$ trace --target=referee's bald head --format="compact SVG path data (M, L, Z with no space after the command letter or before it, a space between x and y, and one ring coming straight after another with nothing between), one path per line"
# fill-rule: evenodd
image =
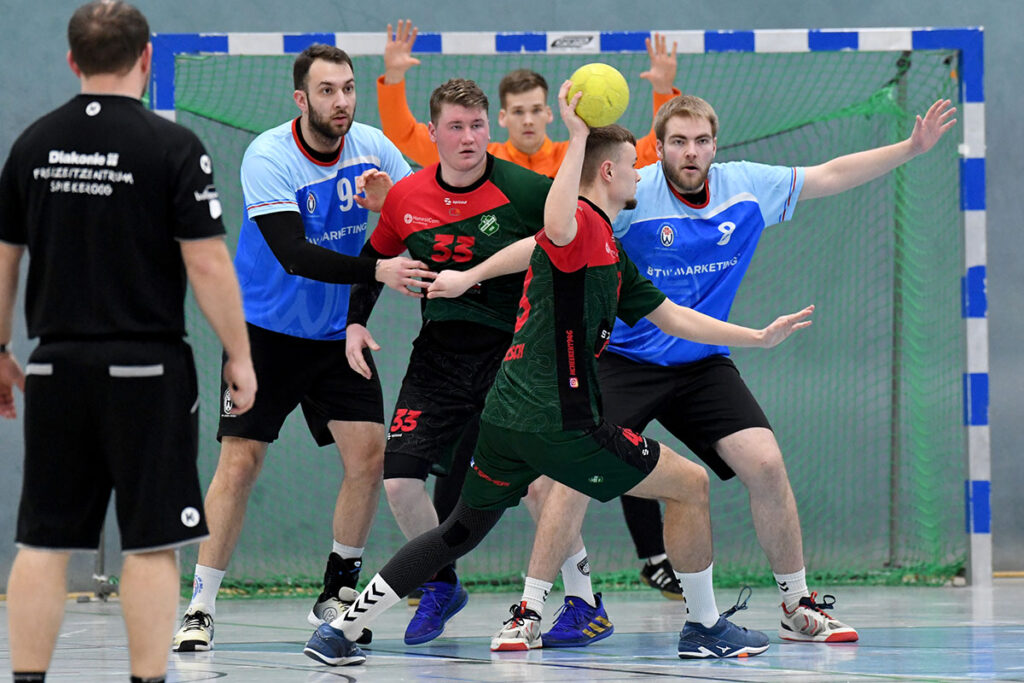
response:
M71 17L68 26L68 40L72 58L84 75L89 76L97 74L125 74L133 67L147 46L150 36L148 23L144 15L135 7L119 0L95 0L78 8Z

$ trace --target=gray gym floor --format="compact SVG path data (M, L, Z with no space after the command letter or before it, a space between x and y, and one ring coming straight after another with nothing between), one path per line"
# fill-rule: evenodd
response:
M696 681L785 681L789 683L828 681L1024 681L1024 579L999 579L993 588L845 587L825 591L838 596L833 615L859 629L859 643L827 645L782 642L778 637L775 589L755 588L748 609L733 616L737 623L769 632L772 647L758 657L708 662L682 661L675 654L676 637L683 620L681 604L663 599L655 591L615 593L604 596L616 632L609 638L588 648L491 654L488 639L500 626L517 594L475 594L438 640L423 646L405 647L401 635L414 610L401 602L374 624L374 639L364 666L327 668L303 656L302 647L312 630L305 622L309 600L219 600L214 652L170 655L168 681L309 682L422 680L427 681L615 681L669 678ZM48 681L127 681L129 668L119 604L112 602L69 603ZM0 681L9 680L10 670L6 606L0 601ZM738 590L718 589L719 609L731 606ZM561 602L561 595L552 595L544 618L547 626Z

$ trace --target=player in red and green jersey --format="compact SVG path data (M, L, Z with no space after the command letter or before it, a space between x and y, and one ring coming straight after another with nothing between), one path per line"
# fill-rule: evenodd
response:
M422 330L416 339L396 405L385 452L383 477L389 503L401 530L410 539L434 527L448 516L457 500L475 439L478 420L489 388L510 343L522 284L521 272L489 281L460 297L425 301ZM542 228L544 202L551 180L487 153L487 98L474 82L456 78L439 87L431 96L431 131L440 161L396 184L386 196L380 220L362 255L389 258L407 251L435 269L472 267L509 245L534 234ZM425 643L441 634L446 621L464 606L468 597L452 566L445 566L422 587L423 597L405 635L406 644ZM364 350L377 347L365 327L380 287L362 286L352 288L347 351L352 367L370 377ZM424 485L430 472L438 476L433 506Z
M591 132L573 111L579 97L560 107L570 135L570 147L545 202L545 227L532 254L515 337L486 403L472 466L456 509L442 525L409 542L386 564L343 616L318 628L305 647L306 655L328 665L358 664L366 657L354 642L362 628L415 587L436 568L472 550L496 524L505 508L515 505L531 481L545 474L604 501L626 492L666 502L665 541L674 566L697 578L684 584L690 613L680 637L678 653L684 657L720 657L756 654L768 648L767 636L738 627L718 615L711 586L711 533L708 506L708 478L703 469L654 441L602 421L595 365L606 340L602 320L649 318L667 332L697 341L768 347L778 344L795 330L807 326L812 307L779 319L760 331L721 322L672 303L641 278L629 276L633 268L612 237L610 220L633 199L637 179L635 142L629 131L615 125ZM514 608L508 626L523 631L524 649L539 638L539 615L528 598ZM529 401L536 392L544 398L519 412L506 404ZM565 311L565 303L579 303L579 311ZM556 411L555 424L539 415ZM557 349L544 366L544 350ZM559 96L563 101L571 83L565 82Z

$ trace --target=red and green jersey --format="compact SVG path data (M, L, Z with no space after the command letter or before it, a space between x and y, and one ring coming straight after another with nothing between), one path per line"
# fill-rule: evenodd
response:
M501 249L523 238L536 234L543 226L543 207L552 180L513 164L488 155L486 173L471 186L460 188L449 186L442 180L438 163L399 181L390 191L382 209L380 220L370 239L372 247L385 256L397 256L407 249L411 257L427 263L432 270L454 269L465 270L485 260ZM512 331L522 287L522 273L517 273L483 282L455 299L426 299L423 315L425 319L438 321L455 320L469 321L508 331Z
M544 233L539 234L524 285L513 340L486 401L482 419L495 425L524 432L548 432L591 428L601 421L601 405L597 374L597 359L607 345L616 317L632 326L662 303L666 296L641 275L614 238L606 214L582 197L576 211L577 232L572 242L564 246L555 246Z

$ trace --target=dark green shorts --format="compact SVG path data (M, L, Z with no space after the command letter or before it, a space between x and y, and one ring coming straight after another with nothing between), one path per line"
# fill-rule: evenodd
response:
M515 506L526 491L530 483L540 476L545 475L602 502L616 498L634 487L654 469L660 454L660 444L626 429L603 422L594 429L537 433L512 430L481 421L476 449L463 489L462 498L469 506L480 509L500 509Z

